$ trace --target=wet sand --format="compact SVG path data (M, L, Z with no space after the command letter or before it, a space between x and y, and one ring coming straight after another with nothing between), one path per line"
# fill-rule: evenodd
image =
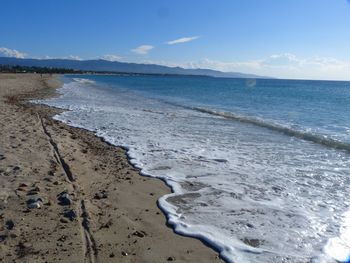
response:
M165 217L157 206L157 199L170 191L161 180L141 176L129 163L124 150L104 143L92 133L84 130L70 127L51 118L59 110L44 106L29 104L27 100L33 98L44 98L55 95L55 89L61 85L56 77L45 76L41 77L37 74L0 74L0 262L172 262L222 262L218 257L217 253L198 240L177 235L167 226Z

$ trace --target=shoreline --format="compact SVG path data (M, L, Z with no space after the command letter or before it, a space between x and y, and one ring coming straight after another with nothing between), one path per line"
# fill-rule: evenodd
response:
M34 74L0 74L0 104L3 109L0 120L5 126L4 135L15 129L15 138L21 142L14 144L6 138L0 141L0 154L5 158L0 161L0 175L0 183L3 189L0 195L1 215L6 225L0 229L0 260L35 260L35 262L61 262L67 260L71 262L112 262L116 260L123 262L222 262L217 253L199 240L175 234L173 229L166 226L166 220L157 202L160 197L170 192L163 180L140 175L138 170L131 166L125 149L109 144L90 131L69 126L52 118L59 110L46 106L31 104L27 100L44 98L54 95L59 83L51 77L46 76L42 79ZM25 203L31 196L39 196L43 199L41 209L27 209ZM71 198L69 207L57 204L57 197L64 188ZM41 235L46 242L36 242ZM9 230L9 219L14 224ZM24 151L6 151L12 148ZM42 223L53 220L52 225ZM27 130L34 127L32 131Z

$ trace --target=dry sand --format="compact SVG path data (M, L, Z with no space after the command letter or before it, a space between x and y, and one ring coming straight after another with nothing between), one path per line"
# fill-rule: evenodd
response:
M28 98L40 98L55 95L55 89L61 85L55 77L30 74L0 74L0 262L170 262L222 262L216 253L198 240L180 236L173 233L172 229L167 227L165 217L156 205L157 199L170 191L162 181L142 176L128 163L124 150L106 144L89 132L71 127L50 118L59 111L52 108L25 103ZM39 201L31 204L41 207L29 209L27 203L30 199Z

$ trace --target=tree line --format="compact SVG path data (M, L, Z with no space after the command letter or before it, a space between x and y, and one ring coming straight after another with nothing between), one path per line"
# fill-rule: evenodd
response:
M0 65L0 73L29 73L50 74L78 74L87 73L84 71L71 69L61 68L42 67L28 66L8 65Z

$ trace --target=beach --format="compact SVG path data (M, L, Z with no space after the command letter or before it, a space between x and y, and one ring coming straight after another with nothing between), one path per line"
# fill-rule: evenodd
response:
M157 206L157 200L170 191L163 181L143 176L129 163L124 149L107 144L91 132L72 127L51 118L61 111L47 106L28 103L30 99L48 98L56 95L55 89L62 85L56 76L33 74L0 74L0 220L0 262L192 262L221 262L217 253L198 240L178 235L167 225L165 216Z

